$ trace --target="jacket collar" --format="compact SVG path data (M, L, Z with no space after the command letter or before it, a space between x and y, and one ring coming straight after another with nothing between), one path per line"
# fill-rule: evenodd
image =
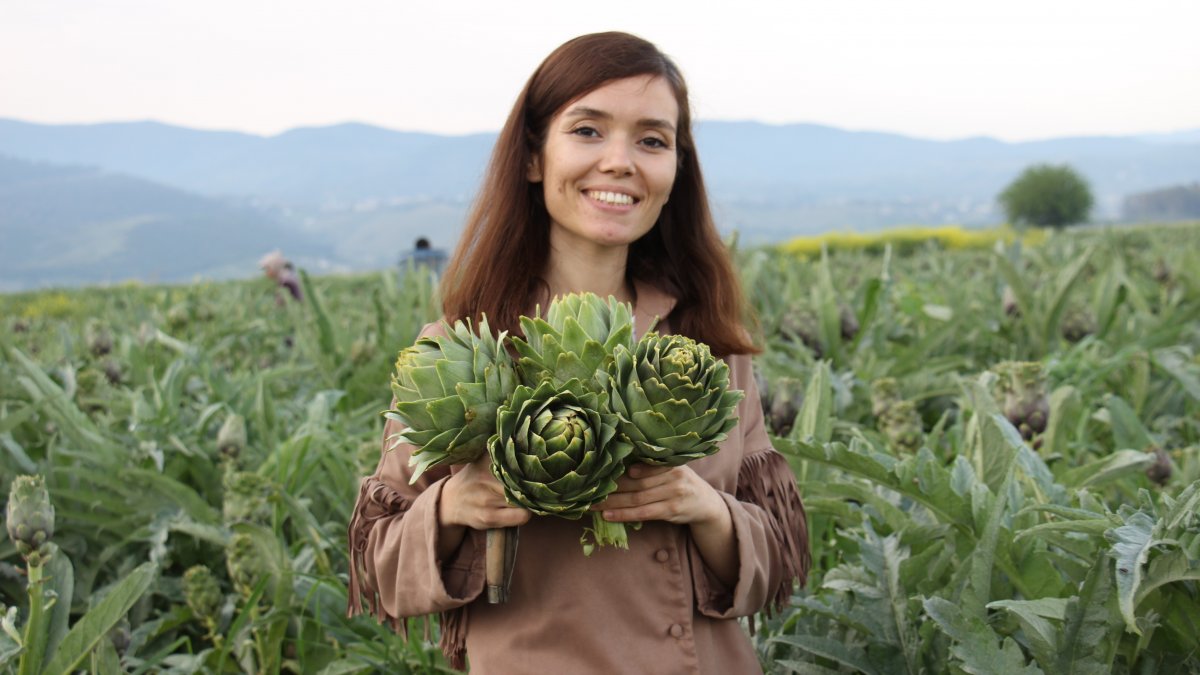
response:
M667 318L675 306L677 299L653 285L644 282L635 278L633 282L636 298L634 305L634 319L635 339L639 338L653 327L656 332L663 333L667 332L666 327Z

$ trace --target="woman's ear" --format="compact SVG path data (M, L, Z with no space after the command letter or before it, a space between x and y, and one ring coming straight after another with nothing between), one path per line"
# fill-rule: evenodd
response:
M543 178L540 163L540 155L533 155L527 168L527 178L529 182L534 183L541 182Z

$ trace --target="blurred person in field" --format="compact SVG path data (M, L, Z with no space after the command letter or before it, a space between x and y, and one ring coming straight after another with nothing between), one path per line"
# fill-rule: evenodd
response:
M278 284L278 286L287 290L295 300L299 301L303 299L299 278L292 263L283 256L281 251L277 249L263 256L259 261L259 266L267 277ZM282 305L285 301L281 295L277 293L277 302Z
M412 267L424 267L436 276L441 274L447 259L445 251L432 247L431 243L426 237L420 237L416 240L413 250L402 255L400 259L400 266L402 274Z

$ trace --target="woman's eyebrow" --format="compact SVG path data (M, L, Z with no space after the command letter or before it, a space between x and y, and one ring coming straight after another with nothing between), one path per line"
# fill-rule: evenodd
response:
M564 117L571 118L595 118L605 120L612 120L613 116L611 113L598 109L585 106L577 106L570 109L564 113ZM644 118L638 120L637 125L643 127L661 129L673 132L675 131L675 126L667 120L652 118Z

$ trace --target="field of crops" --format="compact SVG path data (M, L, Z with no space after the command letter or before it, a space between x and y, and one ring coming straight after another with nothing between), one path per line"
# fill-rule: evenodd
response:
M833 251L804 258L777 250L737 252L766 351L757 361L769 421L800 482L813 536L814 571L785 613L756 619L754 639L768 673L1164 673L1200 670L1200 225L1072 232L980 249L946 250L935 244ZM305 302L281 301L266 280L171 287L124 287L0 296L0 496L23 474L43 475L54 510L54 531L39 553L0 538L0 671L393 673L441 671L436 622L415 626L407 643L369 617L345 618L347 567L344 533L359 479L376 464L392 360L438 312L429 277L419 272L305 280ZM34 524L44 513L21 511Z

